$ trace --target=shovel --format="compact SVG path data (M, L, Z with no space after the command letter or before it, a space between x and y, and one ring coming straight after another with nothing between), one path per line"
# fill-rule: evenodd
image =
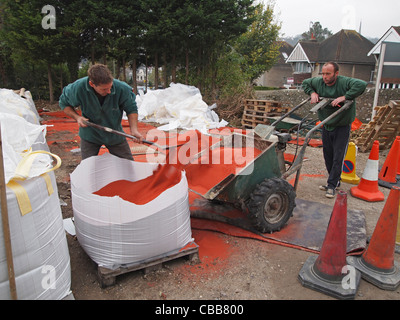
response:
M113 133L119 135L136 140L139 142L139 140L137 137L127 134L127 133L115 130L108 127L102 126L91 122L85 121L85 124L88 126L96 128L106 132ZM151 145L161 150L164 150L169 149L169 146L161 146L154 142L143 140L141 141L146 144Z

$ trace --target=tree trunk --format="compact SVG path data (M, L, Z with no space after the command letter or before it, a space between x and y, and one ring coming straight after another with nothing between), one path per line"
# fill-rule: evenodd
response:
M2 86L4 87L8 87L8 81L7 72L6 74L4 63L2 58L0 58L0 72L2 80ZM0 46L0 51L1 53L2 49Z
M197 86L201 92L201 76L202 64L201 62L202 56L201 52L202 54L201 48L199 48L198 55L198 71L197 69L198 82Z
M63 83L63 71L61 68L60 75L60 87L62 93L62 91L64 86Z
M167 88L167 62L166 53L164 50L163 57L163 78L164 88Z
M133 59L132 66L132 72L133 88L136 95L138 93L137 86L137 76L136 78L137 72L137 63L136 59Z
M71 60L72 61L67 61L67 65L70 75L70 81L73 82L78 79L79 66L78 62Z
M148 63L147 56L146 54L145 61L146 68L145 79L145 92L147 92L148 86Z
M158 62L158 53L156 53L155 60L155 89L157 90L159 85L159 81L158 80L159 76L159 72L158 67L159 69Z
M123 77L123 81L126 82L127 82L126 79L127 81L126 74L126 62L124 57L122 60ZM134 60L134 61L136 65L136 60Z
M49 93L50 104L53 104L54 102L54 97L53 86L51 65L49 62L47 65L48 75Z
M175 48L173 51L172 63L171 70L172 82L175 83L176 83L176 57Z
M188 85L189 79L188 80L189 76L189 51L190 50L186 49L186 71L185 80L185 84Z
M91 45L91 60L93 66L95 63L95 57L94 46L94 42L93 33L91 33L90 41Z
M119 79L120 75L121 64L120 59L117 59L116 73L115 75L116 79Z

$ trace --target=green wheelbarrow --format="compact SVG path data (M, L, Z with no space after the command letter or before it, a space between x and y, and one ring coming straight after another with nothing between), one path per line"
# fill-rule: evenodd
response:
M302 148L291 165L287 170L284 155L287 143L291 138L288 133L276 133L266 139L253 134L247 135L235 133L228 139L221 137L221 141L210 147L210 149L223 147L242 148L249 145L261 151L255 158L234 174L230 174L203 194L199 194L204 198L216 203L229 203L242 210L247 216L254 230L263 233L272 233L280 230L285 226L292 215L296 205L295 201L298 182L306 148L313 133L334 117L345 110L351 105L352 101L346 101L344 105L329 117L310 130L306 136ZM326 99L311 109L312 113L329 104L332 100ZM206 219L212 219L229 223L229 219L222 218L217 214L212 215L208 214ZM287 178L296 173L293 185L288 182ZM281 118L281 120L294 111L293 110ZM197 217L201 218L201 214Z

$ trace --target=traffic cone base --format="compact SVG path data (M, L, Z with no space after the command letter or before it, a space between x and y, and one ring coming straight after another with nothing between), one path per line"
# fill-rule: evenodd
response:
M400 265L394 260L394 266L392 270L388 271L379 270L370 265L364 261L363 257L347 256L347 262L361 272L362 278L378 287L379 288L385 290L389 290L393 291L396 290L400 283Z
M384 201L384 195L381 191L377 190L373 191L366 191L358 187L352 187L350 190L351 195L354 197L370 202L375 202ZM376 182L373 181L363 180L363 186L370 185L371 185L371 190L374 189Z
M400 188L400 176L397 176L396 181L397 182L393 182L393 183L379 179L378 180L378 184L383 187L389 188L390 189L394 186L399 186Z
M351 286L347 288L343 283L343 280L346 274L340 277L336 277L336 279L319 275L314 269L315 262L318 258L316 256L312 256L307 259L299 273L298 278L302 285L307 288L320 292L338 299L342 299L347 300L354 299L360 283L361 278L361 274L357 269L355 272L355 284L352 288Z

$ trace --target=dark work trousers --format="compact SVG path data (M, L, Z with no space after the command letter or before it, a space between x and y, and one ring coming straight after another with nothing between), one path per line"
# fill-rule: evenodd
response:
M129 145L127 141L125 140L124 142L116 145L106 145L106 146L110 153L118 157L123 158L130 160L133 160L133 158L131 150ZM83 160L92 156L97 156L102 145L97 144L89 142L83 139L81 139L81 154L82 160Z
M346 155L350 136L351 125L345 126L337 127L332 131L328 131L323 128L322 130L322 134L323 152L326 168L328 172L329 176L327 181L328 187L334 189L339 186L343 165L344 159Z

